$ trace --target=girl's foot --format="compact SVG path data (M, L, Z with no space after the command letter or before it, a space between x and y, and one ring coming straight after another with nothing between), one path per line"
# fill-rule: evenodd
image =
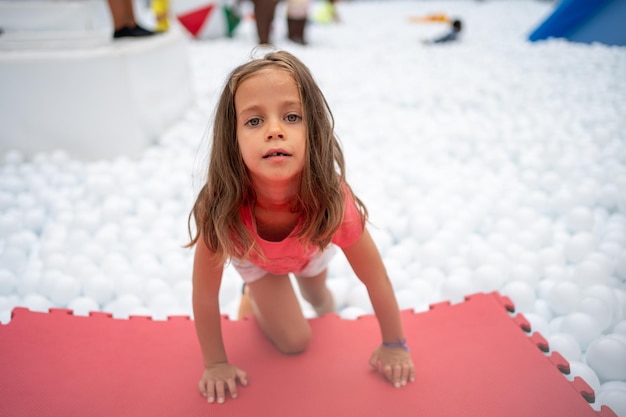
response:
M239 320L243 319L248 316L254 315L252 300L250 296L248 285L244 284L242 291L241 299L239 308L238 313L238 318Z
M311 304L318 317L320 317L326 314L335 312L335 306L334 299L330 290L326 287L326 294L323 299L322 302L317 305Z

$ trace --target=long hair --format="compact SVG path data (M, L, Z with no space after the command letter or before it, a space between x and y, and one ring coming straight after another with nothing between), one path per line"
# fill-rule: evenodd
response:
M265 69L274 68L286 71L292 75L298 87L304 115L303 119L306 127L306 152L304 168L300 180L297 207L302 219L302 226L295 236L304 244L317 246L322 250L328 245L343 221L344 209L343 187L352 195L361 215L362 226L367 220L367 210L362 202L354 194L345 181L345 164L342 149L334 131L334 119L327 102L309 70L301 61L287 51L269 52L262 58L252 60L234 69L230 74L221 94L215 113L207 179L199 194L189 215L188 228L191 240L187 247L195 245L201 236L209 249L225 260L231 256L245 260L252 250L263 256L240 218L240 209L245 204L255 205L255 194L237 142L236 128L237 124L234 98L238 88L243 81ZM192 217L196 225L196 232L192 234Z

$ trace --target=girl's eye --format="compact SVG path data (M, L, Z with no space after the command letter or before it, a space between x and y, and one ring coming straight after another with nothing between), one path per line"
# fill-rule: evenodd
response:
M290 114L286 116L286 120L289 122L295 122L299 120L300 118L301 117L296 114Z
M246 124L252 126L258 126L260 123L260 119L256 118L254 118L247 121Z

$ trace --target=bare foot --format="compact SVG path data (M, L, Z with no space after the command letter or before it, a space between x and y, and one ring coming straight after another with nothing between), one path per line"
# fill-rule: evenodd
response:
M326 314L335 312L335 306L334 299L332 294L328 288L326 288L326 293L321 303L316 305L311 304L316 313L318 317L320 317Z
M248 286L246 285L242 294L239 308L238 313L238 318L239 320L243 319L248 316L253 316L254 314L253 305Z

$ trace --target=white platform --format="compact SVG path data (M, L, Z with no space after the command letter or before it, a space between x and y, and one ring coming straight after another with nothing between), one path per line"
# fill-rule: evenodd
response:
M188 38L177 26L167 33L147 38L111 40L112 31L100 14L95 16L95 24L85 23L93 18L94 2L86 1L30 2L20 1L29 8L38 3L52 3L63 4L67 11L58 10L55 19L48 12L53 5L35 9L34 21L48 18L44 25L34 26L23 23L8 28L0 39L0 155L16 148L28 157L38 152L63 149L76 158L90 160L114 157L118 155L137 156L151 143L193 103L193 97L187 47ZM67 16L83 16L83 27L64 24ZM15 2L0 0L0 13L9 6L15 8ZM13 15L13 22L19 22L19 12Z

